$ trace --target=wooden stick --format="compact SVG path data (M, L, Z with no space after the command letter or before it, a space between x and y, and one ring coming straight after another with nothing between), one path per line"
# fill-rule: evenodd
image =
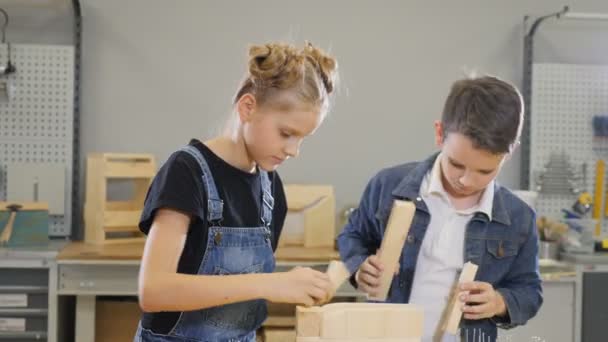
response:
M458 331L459 326L461 318L463 313L459 304L460 300L458 299L459 291L456 289L453 294L451 300L448 302L451 306L449 316L447 317L447 321L445 331L453 335L455 335ZM478 268L478 266L470 262L464 264L462 272L461 272L457 286L464 282L469 282L474 281Z
M378 253L380 261L384 267L384 271L381 276L380 292L374 297L370 297L371 300L385 301L387 297L394 274L394 271L399 264L399 258L402 252L406 237L407 237L415 211L415 205L411 202L399 200L395 200L393 206L384 235L379 252Z

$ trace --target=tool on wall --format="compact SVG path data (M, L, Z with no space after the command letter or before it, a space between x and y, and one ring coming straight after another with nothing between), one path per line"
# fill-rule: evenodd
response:
M593 149L597 152L603 152L607 151L608 147L608 115L594 115L592 119L593 137Z
M598 222L595 229L595 235L598 236L601 231L601 225L600 218L602 211L602 203L604 192L604 184L605 164L604 160L598 159L596 163L595 178L594 196L593 213L592 218L599 221Z
M15 219L16 216L18 211L22 208L22 206L18 204L11 204L5 207L10 211L10 215L8 221L6 225L2 231L2 233L0 236L0 244L7 244L10 239L12 235L13 228Z
M49 225L48 204L40 202L0 202L0 246L34 245L47 242L48 240L48 227Z
M593 205L593 197L589 192L585 191L580 194L572 206L572 210L576 215L580 217L584 217L591 209Z
M549 160L540 172L537 172L536 183L536 191L545 194L569 195L581 193L581 188L584 178L569 160L568 155L564 152L559 153L554 152L549 155Z
M5 76L16 72L16 67L12 64L11 57L11 43L6 41L6 30L8 26L9 22L9 18L8 14L4 9L0 8L0 12L4 18L4 22L1 29L2 39L2 44L7 44L7 64L4 66L0 66L0 75Z

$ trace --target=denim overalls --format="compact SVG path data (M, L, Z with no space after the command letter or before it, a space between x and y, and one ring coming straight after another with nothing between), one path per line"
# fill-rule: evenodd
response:
M203 156L197 148L192 146L185 146L179 150L190 154L199 163L202 173L202 179L207 195L207 220L209 227L206 250L197 274L204 275L220 275L255 273L270 273L274 271L275 263L271 242L270 226L274 201L271 192L271 185L267 172L260 170L262 192L262 206L261 219L264 226L254 227L221 227L223 205L208 165ZM267 308L264 299L242 302L181 313L177 322L167 335L156 334L139 326L135 338L135 342L175 342L179 341L200 342L255 342L256 331L267 317Z

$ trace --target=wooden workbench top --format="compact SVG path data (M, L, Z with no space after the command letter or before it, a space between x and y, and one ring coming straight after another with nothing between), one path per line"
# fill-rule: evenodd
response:
M144 243L126 243L116 244L96 245L79 242L72 242L62 249L57 257L58 260L137 260L141 259L143 251ZM279 247L275 253L277 261L298 261L315 262L313 261L325 262L339 259L339 253L335 250L331 248L313 248L293 247Z
M137 260L141 259L143 253L144 243L140 242L134 243L111 244L101 245L88 244L83 242L72 242L65 246L61 251L57 257L58 260Z

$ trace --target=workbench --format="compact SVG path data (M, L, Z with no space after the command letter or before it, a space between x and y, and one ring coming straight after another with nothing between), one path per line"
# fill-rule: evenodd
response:
M579 254L563 253L560 256L562 261L574 265L576 273L575 310L575 337L574 342L585 342L606 341L606 325L608 322L608 253Z
M137 296L137 280L144 243L127 244L93 245L78 242L74 242L66 246L57 257L57 264L58 284L57 294L61 296L76 296L76 304L75 341L82 342L94 341L95 333L95 308L97 296ZM340 258L336 250L318 249L305 249L294 247L280 247L276 253L277 262L276 271L284 271L296 266L308 266L324 271L329 261ZM359 297L364 296L347 282L338 291L336 296L343 297Z

